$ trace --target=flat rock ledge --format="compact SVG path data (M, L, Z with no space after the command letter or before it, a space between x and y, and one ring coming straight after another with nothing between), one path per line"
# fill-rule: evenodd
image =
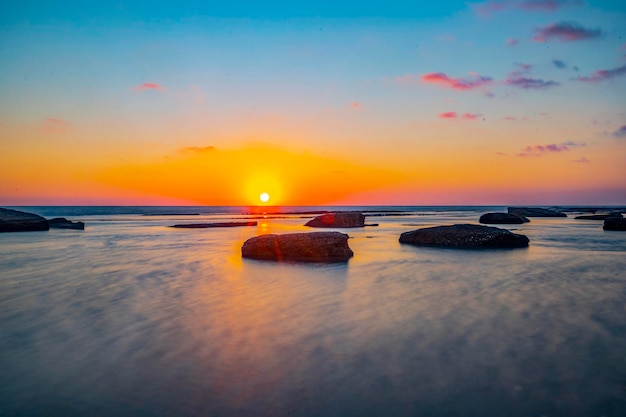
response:
M514 248L527 247L529 243L529 239L524 235L516 234L504 229L487 226L468 224L458 224L456 225L440 226L424 228L402 233L399 240L402 243L424 246L459 248Z
M333 212L325 213L312 219L305 224L305 226L321 228L344 228L365 227L365 217L361 212L351 211L349 212Z
M65 218L54 218L47 220L49 228L63 229L84 230L85 226L84 222L79 222L81 221L75 222L71 221Z
M605 219L603 227L604 230L615 231L626 231L626 219L621 217L609 217Z
M251 238L244 242L241 255L245 258L276 261L321 262L331 263L348 261L353 255L353 251L348 246L348 235L338 232L313 232L309 233L269 234Z
M49 230L49 225L45 218L35 214L10 209L0 208L0 232L14 232L37 231L45 231Z
M568 217L565 213L550 209L533 207L508 207L507 210L508 213L517 215L523 217Z
M485 224L521 224L531 221L523 216L519 216L515 214L507 213L492 212L484 214L480 217L479 222Z
M257 221L253 221L249 222L230 222L210 223L188 224L178 224L169 227L178 228L195 228L193 229L202 228L213 228L234 227L257 226Z
M577 216L573 219L580 220L605 220L608 218L621 218L623 217L621 213L622 212L611 212L613 213L605 214L601 214L583 215Z

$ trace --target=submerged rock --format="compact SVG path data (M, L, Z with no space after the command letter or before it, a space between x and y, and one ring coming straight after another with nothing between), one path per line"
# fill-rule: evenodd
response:
M347 244L348 235L337 232L313 232L312 233L268 234L250 238L242 245L242 257L247 258L277 261L329 262L345 262L354 254Z
M360 212L353 211L355 212L333 212L325 213L312 219L305 224L305 226L321 228L344 228L363 227L365 224L365 216Z
M85 226L84 222L77 221L79 222L73 222L64 218L55 218L47 220L47 221L50 228L63 229L84 230Z
M455 225L430 227L402 233L399 240L401 243L405 243L423 246L431 246L461 248L506 248L527 247L529 243L529 239L524 235L516 234L504 229L493 227L469 224L459 224Z
M45 231L49 230L49 225L45 218L35 214L10 209L0 208L0 232L13 232L36 231Z
M604 222L603 228L604 230L617 231L626 231L626 220L622 217L607 217Z
M494 212L484 214L480 217L479 222L485 224L522 224L529 221L526 217L515 215L517 214L503 213Z
M178 224L169 227L178 228L209 228L232 227L237 227L254 226L258 225L256 221L249 222L231 222L211 223L189 224Z
M550 209L541 208L533 207L508 207L507 209L508 213L517 215L521 217L566 217L568 216L564 213Z

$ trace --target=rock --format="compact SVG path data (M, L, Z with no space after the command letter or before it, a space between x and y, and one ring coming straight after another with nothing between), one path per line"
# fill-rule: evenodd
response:
M208 228L231 227L255 226L256 226L258 222L254 221L249 222L232 222L212 223L190 224L178 224L169 227L178 228Z
M568 217L565 213L549 209L532 207L508 207L507 209L508 213L517 215L521 217Z
M402 233L399 240L402 243L406 243L423 246L432 246L465 248L505 248L528 247L529 239L524 235L516 234L504 229L493 227L469 224L459 224L455 225L430 227Z
M529 221L526 217L520 216L514 214L506 213L500 213L494 212L484 214L480 217L479 222L485 224L522 224Z
M49 228L64 229L84 230L85 226L84 222L73 222L64 218L55 218L47 220Z
M355 212L333 212L325 213L312 219L305 224L305 226L321 228L343 228L364 227L365 216L360 212L353 211Z
M347 244L348 235L337 232L313 232L312 233L268 234L250 238L242 245L242 257L247 258L277 261L329 262L345 262L354 254Z
M626 231L626 220L622 217L607 217L604 222L603 228L604 230L617 231Z
M45 231L49 230L49 225L45 218L35 214L9 209L0 208L0 232L12 232L35 231Z

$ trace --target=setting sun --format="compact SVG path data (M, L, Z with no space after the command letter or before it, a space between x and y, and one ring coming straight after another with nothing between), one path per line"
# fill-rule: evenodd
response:
M268 193L266 192L262 192L259 197L262 202L265 203L269 201L270 197Z

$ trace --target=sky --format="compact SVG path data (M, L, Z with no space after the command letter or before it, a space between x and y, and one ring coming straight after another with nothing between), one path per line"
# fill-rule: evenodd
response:
M626 205L626 2L619 0L356 1L137 1L130 2L74 1L9 1L0 3L0 205L515 205ZM258 199L264 191L271 196L266 204Z

